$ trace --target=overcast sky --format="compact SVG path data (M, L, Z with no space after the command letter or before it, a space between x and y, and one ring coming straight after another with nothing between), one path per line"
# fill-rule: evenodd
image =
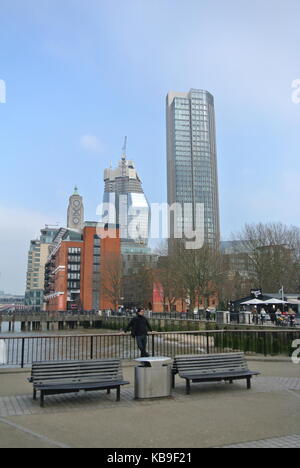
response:
M103 196L103 170L112 162L115 166L120 156L124 136L128 135L128 156L135 161L150 203L166 201L165 97L169 90L187 91L191 88L207 89L215 96L222 238L227 239L246 222L280 221L299 226L300 172L300 106L292 102L292 83L300 77L300 4L298 0L148 0L0 0L0 79L5 81L7 89L6 104L0 104L0 146L1 168L0 201L0 290L23 294L25 286L27 252L30 239L35 238L45 223L65 223L68 199L76 183L84 199L87 219L96 220L96 208Z

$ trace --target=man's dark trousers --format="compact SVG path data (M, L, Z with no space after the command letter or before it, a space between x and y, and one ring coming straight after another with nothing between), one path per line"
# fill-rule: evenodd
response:
M143 335L139 336L136 336L137 345L141 352L141 357L148 357L149 355L146 350L147 344L147 335Z

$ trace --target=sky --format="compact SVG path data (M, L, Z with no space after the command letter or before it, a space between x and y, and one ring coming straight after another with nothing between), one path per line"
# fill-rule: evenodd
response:
M0 0L0 79L6 84L6 103L0 103L0 159L1 163L0 208L0 291L24 294L27 256L30 239L36 238L44 224L65 224L68 200L76 184L84 199L86 220L97 220L96 209L103 196L103 170L111 164L116 165L120 157L124 136L128 136L128 157L135 161L146 194L150 202L163 202L167 199L165 98L169 90L187 92L191 88L207 89L215 96L222 240L228 239L246 223L278 221L299 226L300 172L300 106L295 81L300 79L300 55L299 0L184 0Z

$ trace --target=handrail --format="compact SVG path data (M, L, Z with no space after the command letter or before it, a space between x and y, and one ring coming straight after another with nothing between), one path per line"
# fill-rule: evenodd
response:
M276 328L272 329L238 330L233 329L211 330L182 331L177 331L149 332L148 336L155 335L206 335L230 333L238 334L249 333L249 334L254 333L270 334L271 333L300 333L300 329L291 328L279 329ZM50 333L47 335L43 335L39 334L33 335L23 335L21 334L17 336L13 335L0 335L0 339L24 339L22 338L31 339L58 338L84 338L97 337L130 336L130 333L104 333L82 334L56 334Z

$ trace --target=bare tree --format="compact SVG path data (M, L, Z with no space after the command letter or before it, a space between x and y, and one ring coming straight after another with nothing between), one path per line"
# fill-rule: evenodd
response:
M161 285L163 294L163 305L165 308L166 304L171 312L179 299L185 299L185 293L183 285L181 279L180 275L180 271L176 267L176 262L174 262L174 258L171 256L161 258L157 269L155 272L155 281Z
M101 291L104 298L111 302L115 311L117 311L121 297L122 297L123 287L122 261L120 256L118 255L111 254L109 258L105 263L105 269L104 276L102 279L102 286Z
M218 250L205 244L201 249L193 250L186 249L182 243L178 243L174 249L173 255L175 259L174 263L178 272L180 280L182 284L182 288L190 302L190 307L193 311L196 305L196 304L201 302L200 299L204 297L205 301L205 306L207 306L210 297L217 294L219 286L222 281L224 272L223 267L222 256Z
M125 303L129 305L133 305L147 308L152 305L153 291L153 273L152 268L148 265L140 265L138 268L124 278L124 293Z
M159 255L159 259L158 266L154 273L154 281L159 284L162 288L163 300L163 307L167 306L170 312L173 309L179 299L185 299L185 294L179 271L177 264L176 254L172 253L168 254L168 247L167 242L162 242L156 251L156 254Z
M224 277L218 288L218 293L220 304L222 308L227 308L230 301L244 297L248 296L252 285L252 280L249 278L244 276L238 271L231 272L225 268L224 271Z
M283 285L286 292L294 292L299 290L300 238L300 229L295 227L289 227L281 223L272 223L264 224L261 223L257 224L246 224L242 231L235 238L242 241L243 249L249 260L251 266L248 277L252 279L254 287L260 287L266 292L277 292Z

